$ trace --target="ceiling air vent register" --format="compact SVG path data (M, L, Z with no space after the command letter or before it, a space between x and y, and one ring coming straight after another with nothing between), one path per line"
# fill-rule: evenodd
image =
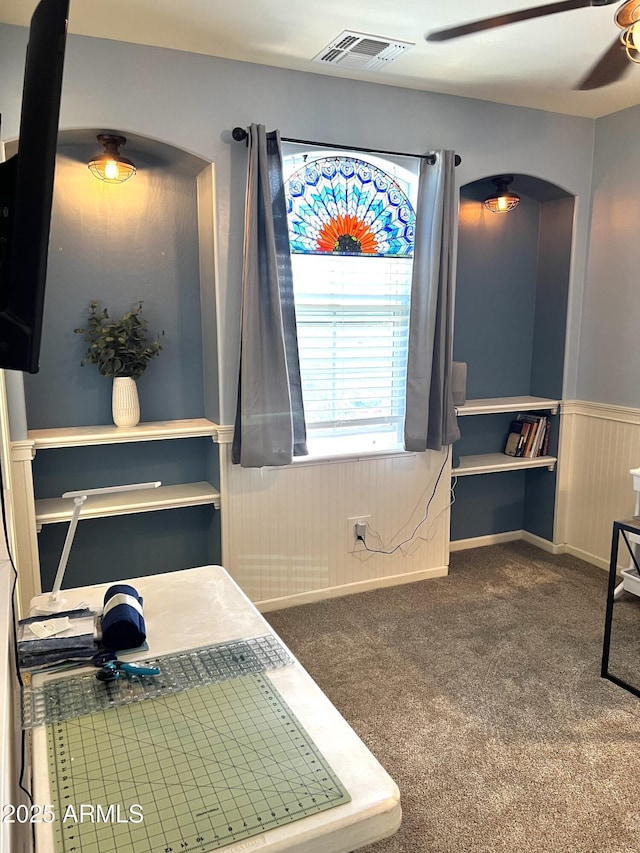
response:
M403 42L382 37L369 35L352 31L344 31L312 59L315 62L340 65L356 69L373 71L381 69L404 52L415 45L415 43Z

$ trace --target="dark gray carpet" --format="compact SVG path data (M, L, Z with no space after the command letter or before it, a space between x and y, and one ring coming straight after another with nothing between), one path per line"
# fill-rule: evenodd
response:
M401 792L403 823L396 836L366 848L371 853L503 853L638 853L640 849L640 700L599 676L606 596L607 573L569 556L551 556L522 542L452 553L449 577L368 592L267 614L270 623L395 780ZM640 676L640 599L627 594L615 614L632 632L631 642L614 631L611 668L622 664L624 677Z

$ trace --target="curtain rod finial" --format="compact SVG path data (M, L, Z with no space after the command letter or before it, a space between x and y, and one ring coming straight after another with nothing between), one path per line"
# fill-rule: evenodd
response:
M247 132L244 128L240 127L234 127L232 131L232 138L236 141L241 141L246 140L248 136Z

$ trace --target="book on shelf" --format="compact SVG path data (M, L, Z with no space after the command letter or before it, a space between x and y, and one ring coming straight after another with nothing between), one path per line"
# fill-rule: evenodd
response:
M542 417L539 425L537 438L534 446L532 455L536 457L544 455L542 450L545 437L548 431L549 421L547 417Z
M518 420L511 421L510 430L506 442L504 452L507 455L515 457L521 455L521 451L526 440L530 426L527 422Z
M537 420L529 421L530 427L526 443L522 455L524 457L531 457L539 427L539 424Z
M522 456L529 458L534 458L540 455L541 446L541 442L547 429L548 419L544 416L529 414L519 414L517 418L532 424L530 429L531 437L526 446Z
M545 457L548 453L548 448L550 433L550 421L548 418L545 432L542 443L542 450L541 455Z
M511 422L504 450L504 454L516 457L531 458L536 458L545 454L548 445L550 421L548 417L525 413L517 415L516 419Z

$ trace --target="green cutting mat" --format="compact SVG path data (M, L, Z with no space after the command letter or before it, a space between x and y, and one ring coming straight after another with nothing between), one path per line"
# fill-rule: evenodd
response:
M266 675L251 674L187 691L47 725L49 770L55 817L52 826L58 853L113 853L130 849L140 853L184 853L213 850L350 801L349 795ZM142 806L143 821L137 822L141 809L130 809L134 804ZM80 821L80 804L85 804L84 819Z

